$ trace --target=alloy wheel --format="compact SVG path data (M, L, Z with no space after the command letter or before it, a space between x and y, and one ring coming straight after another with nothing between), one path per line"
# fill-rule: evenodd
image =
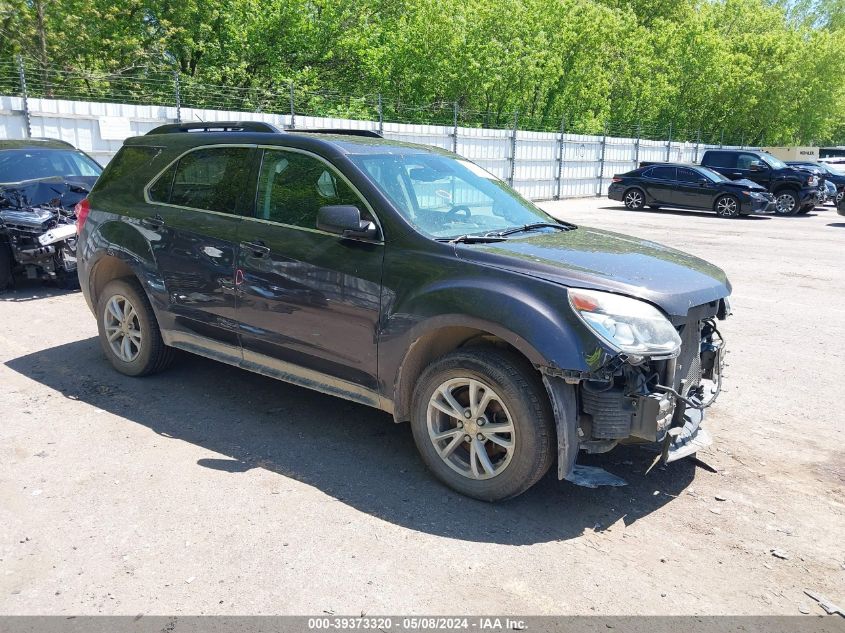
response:
M121 295L114 295L107 301L104 313L104 327L109 346L117 358L126 363L134 361L140 353L143 338L137 312L131 302L125 297Z
M788 214L792 212L796 205L797 201L793 193L785 192L780 194L776 198L776 208L778 213L783 214Z
M730 197L723 197L717 201L716 210L718 215L725 217L734 217L738 212L738 205L736 200Z
M494 477L506 469L510 463L514 453L516 439L514 423L503 400L490 386L476 378L455 378L443 382L434 392L429 401L427 412L427 427L430 440L440 458L453 470L469 479L482 480Z
M630 209L638 209L642 207L644 202L644 199L641 193L637 190L631 190L626 193L624 202L626 207Z

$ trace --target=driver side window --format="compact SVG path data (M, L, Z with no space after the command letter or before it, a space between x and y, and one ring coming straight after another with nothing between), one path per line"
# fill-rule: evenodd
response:
M283 224L312 229L316 228L317 213L320 207L332 205L349 205L358 207L363 220L374 221L361 199L337 173L323 161L309 155L283 150L267 149L264 153L258 181L257 217Z

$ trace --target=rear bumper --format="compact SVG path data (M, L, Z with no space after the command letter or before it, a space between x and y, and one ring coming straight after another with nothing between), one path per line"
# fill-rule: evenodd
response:
M608 192L608 198L612 200L619 201L623 201L623 196L625 187L619 184L614 184L609 185Z

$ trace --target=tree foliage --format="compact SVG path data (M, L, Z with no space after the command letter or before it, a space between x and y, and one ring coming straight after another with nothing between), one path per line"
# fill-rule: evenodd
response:
M382 94L385 119L451 121L453 102L460 106L461 121L493 126L512 125L515 113L522 128L628 132L638 128L645 134L680 137L767 144L845 141L845 0L438 0L0 0L0 61L21 52L38 67L36 86L48 93L84 74L77 89L92 92L119 84L127 94L159 85L169 91L173 72L179 75L186 102L213 106L216 99L237 97L244 108L285 110L290 82L296 84L296 109L310 113L373 117L377 94ZM110 75L103 87L90 77Z

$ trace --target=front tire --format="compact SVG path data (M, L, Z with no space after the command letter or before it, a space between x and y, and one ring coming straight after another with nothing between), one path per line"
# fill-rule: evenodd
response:
M101 291L97 306L97 318L100 342L104 352L114 368L121 373L131 376L144 376L162 371L172 362L173 349L165 345L148 297L137 280L130 278L111 280Z
M0 238L0 293L11 285L13 278L13 261L11 248L4 238Z
M716 212L720 217L729 218L734 218L740 216L740 206L739 202L735 197L728 195L721 196L715 201L714 208Z
M469 348L455 351L433 362L422 374L413 395L411 423L414 440L425 464L440 481L460 493L483 501L499 501L519 495L539 480L548 470L554 459L554 422L547 393L531 366L515 354L495 349Z
M800 199L798 194L796 191L787 189L788 190L782 190L775 194L776 213L785 216L790 216L795 214L798 212L800 205Z
M640 189L636 188L632 188L627 190L623 196L624 206L630 210L641 210L645 205L645 193Z

